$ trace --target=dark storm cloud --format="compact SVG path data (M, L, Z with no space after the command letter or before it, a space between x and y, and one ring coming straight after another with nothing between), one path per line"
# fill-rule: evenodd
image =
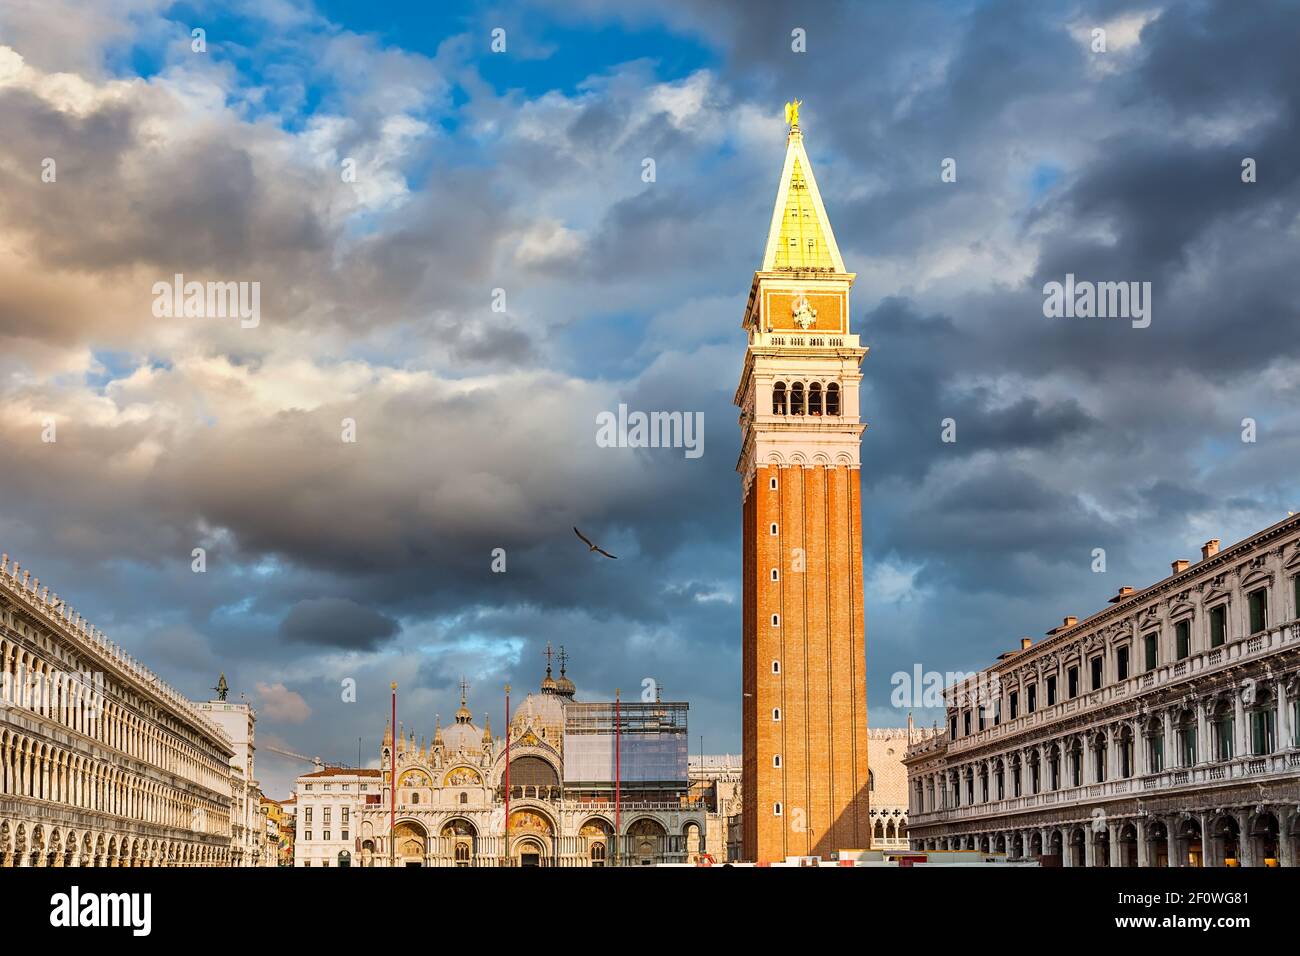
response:
M362 650L373 650L399 633L400 627L396 621L375 610L345 599L325 597L298 602L289 612L280 625L280 635L288 642Z

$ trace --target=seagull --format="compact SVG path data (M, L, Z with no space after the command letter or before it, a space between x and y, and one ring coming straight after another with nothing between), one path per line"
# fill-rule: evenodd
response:
M608 558L617 559L616 556L612 555L595 544L578 530L575 526L573 529L575 533L589 548L590 552L596 552Z

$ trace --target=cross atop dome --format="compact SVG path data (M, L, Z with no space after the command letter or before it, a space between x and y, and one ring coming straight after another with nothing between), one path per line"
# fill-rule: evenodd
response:
M541 684L540 688L543 693L554 694L556 689L556 683L552 675L552 661L554 654L551 643L549 640L543 653L547 660L546 675Z
M456 722L459 724L468 724L472 719L472 715L467 706L467 694L469 685L467 680L462 676L460 683L460 689L461 693L460 706L456 714Z
M573 681L567 678L566 673L567 662L570 658L562 644L556 657L560 662L560 676L556 681L556 694L571 699L577 691Z

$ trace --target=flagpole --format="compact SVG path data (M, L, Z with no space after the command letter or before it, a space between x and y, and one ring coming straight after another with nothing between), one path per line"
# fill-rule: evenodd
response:
M394 680L391 684L392 698L392 738L390 745L390 868L395 867L395 820L396 786L395 766L396 744L396 694L397 684Z
M503 857L505 865L509 865L510 776L510 740L511 736L510 717L510 698L511 686L507 683L505 687L505 732L506 736L505 751L505 766L504 779L505 807L504 844Z
M622 835L621 830L621 720L620 691L616 687L615 710L615 853L615 866L621 866Z

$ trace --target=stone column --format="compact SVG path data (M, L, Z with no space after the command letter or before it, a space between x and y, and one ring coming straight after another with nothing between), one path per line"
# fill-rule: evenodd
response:
M1255 858L1255 853L1249 833L1249 824L1251 813L1249 809L1233 812L1233 817L1238 822L1239 830L1239 858L1241 867L1254 867L1258 865Z
M1166 829L1168 846L1167 855L1167 866L1172 867L1181 867L1184 863L1178 852L1178 821L1176 817L1166 819Z
M1197 764L1203 763L1209 760L1212 750L1209 744L1208 724L1206 710L1209 702L1205 699L1199 699L1195 703L1197 723L1196 760Z
M1234 733L1234 758L1244 758L1250 753L1248 728L1241 690L1236 688L1233 693Z
M1290 826L1294 812L1289 808L1284 807L1278 809L1277 814L1279 825L1279 839L1278 854L1279 866L1288 868L1296 865L1292 857L1292 839L1289 834Z
M1109 859L1107 864L1112 868L1125 866L1120 845L1120 827L1118 823L1108 822L1107 826Z
M1137 838L1136 866L1140 868L1145 868L1151 866L1145 817L1138 817L1135 821L1135 827Z
M1275 751L1285 751L1290 747L1292 740L1292 732L1290 726L1290 710L1285 680L1276 681L1277 729L1277 737Z

